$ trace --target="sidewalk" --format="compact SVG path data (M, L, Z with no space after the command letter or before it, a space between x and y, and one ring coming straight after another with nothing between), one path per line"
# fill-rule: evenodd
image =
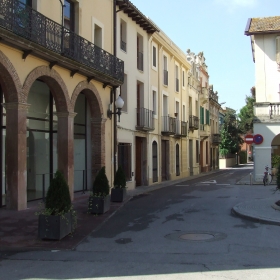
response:
M246 201L238 204L232 208L232 213L243 218L249 219L253 221L262 223L276 225L280 225L280 207L275 204L278 198L274 197L276 198L271 198ZM253 182L251 173L242 178L236 185L262 185L262 182Z

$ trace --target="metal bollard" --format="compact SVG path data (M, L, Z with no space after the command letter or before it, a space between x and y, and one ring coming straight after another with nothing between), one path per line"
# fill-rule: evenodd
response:
M250 185L252 185L252 173L250 173Z

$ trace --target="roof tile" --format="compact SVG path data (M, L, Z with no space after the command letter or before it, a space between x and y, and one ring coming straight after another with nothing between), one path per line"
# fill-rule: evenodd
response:
M249 33L261 32L280 31L280 16L276 16L272 17L254 18L252 18L249 30L248 29Z

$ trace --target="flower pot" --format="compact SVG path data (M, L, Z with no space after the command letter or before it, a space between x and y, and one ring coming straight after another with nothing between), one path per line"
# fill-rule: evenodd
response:
M107 212L110 208L110 195L105 196L107 197L98 197L90 196L89 199L89 203L88 207L89 213L94 214L102 214Z
M111 201L114 202L123 202L126 197L127 192L126 188L112 188L111 191Z
M38 227L38 236L40 239L59 240L63 238L72 232L72 214L70 211L62 216L60 216L39 214Z

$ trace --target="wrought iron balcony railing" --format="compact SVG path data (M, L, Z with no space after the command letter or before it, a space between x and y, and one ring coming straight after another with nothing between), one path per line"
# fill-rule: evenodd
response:
M121 46L120 46L122 50L126 52L126 42L125 42L121 40Z
M162 134L167 135L172 135L176 134L176 118L174 118L167 116L162 116Z
M175 137L186 137L187 135L187 122L178 120L176 118L176 130Z
M37 44L51 51L64 56L79 63L87 66L93 70L97 74L101 73L100 77L103 75L121 82L122 83L124 79L124 62L108 52L82 37L52 20L23 3L17 0L0 0L0 36L1 34L1 27L13 33ZM94 73L91 74L95 77Z
M154 111L143 108L136 108L136 122L137 120L136 128L137 130L150 131L154 130L154 121L153 112Z
M137 69L143 71L143 53L142 52L138 52L137 55Z
M168 85L168 71L167 70L163 70L163 79L164 85Z
M199 126L199 118L197 116L191 115L189 117L189 129L196 130L198 130Z
M213 134L212 137L212 143L215 144L220 144L221 142L221 135L219 134Z

